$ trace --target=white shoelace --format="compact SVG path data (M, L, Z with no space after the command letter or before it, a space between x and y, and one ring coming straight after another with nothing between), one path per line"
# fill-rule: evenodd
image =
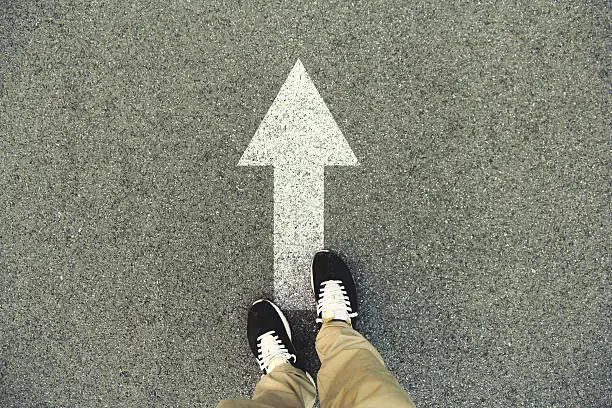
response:
M336 319L345 321L357 316L357 313L352 311L350 300L341 280L330 280L322 282L319 295L319 299L317 303L317 315L323 317L327 320ZM324 322L322 317L315 320L320 323Z
M286 347L275 332L276 331L269 331L257 337L258 345L258 356L257 360L261 370L268 372L268 368L272 360L277 357L282 356L288 361L291 360L295 362L297 357L293 354L289 353Z

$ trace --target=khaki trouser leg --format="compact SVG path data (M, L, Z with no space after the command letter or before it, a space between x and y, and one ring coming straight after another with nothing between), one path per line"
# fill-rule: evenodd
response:
M282 364L268 374L262 376L255 389L253 396L251 400L241 400L237 399L221 401L216 408L312 408L314 404L316 391L310 380L302 370L294 367L290 364Z
M414 404L409 396L400 386L397 380L386 368L381 356L369 342L349 325L343 322L332 321L328 323L324 323L316 339L316 348L322 364L317 378L321 408L343 408L347 407L356 408L376 407L395 408L414 408Z

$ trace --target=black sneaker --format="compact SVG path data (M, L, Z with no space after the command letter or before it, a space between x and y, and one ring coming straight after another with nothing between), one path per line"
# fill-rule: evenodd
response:
M285 363L296 364L296 352L292 341L290 328L287 319L277 306L269 300L261 299L253 303L248 313L247 328L247 335L250 347L258 362L260 369L266 374L279 365Z
M312 268L311 284L315 295L317 306L317 317L316 321L320 323L336 320L343 321L351 325L351 318L357 317L357 297L355 285L350 271L348 267L338 255L330 251L325 250L319 252L314 256Z

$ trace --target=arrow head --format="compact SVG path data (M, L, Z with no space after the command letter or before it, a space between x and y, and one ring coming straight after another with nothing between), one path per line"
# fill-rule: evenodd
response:
M303 167L315 165L359 165L356 158L322 98L307 73L300 60L298 59L237 165L268 166L296 166Z

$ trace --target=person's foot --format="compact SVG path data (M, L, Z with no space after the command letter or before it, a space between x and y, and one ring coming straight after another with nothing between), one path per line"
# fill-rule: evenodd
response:
M334 320L343 321L351 325L351 319L357 316L357 299L356 290L353 278L348 267L338 255L330 251L324 250L315 254L312 266L311 284L315 295L317 307L317 322L322 323Z
M279 365L289 363L296 364L296 352L292 341L290 328L285 316L275 304L265 299L261 299L253 303L248 313L247 326L247 335L250 347L258 362L260 369L266 374L270 372Z

